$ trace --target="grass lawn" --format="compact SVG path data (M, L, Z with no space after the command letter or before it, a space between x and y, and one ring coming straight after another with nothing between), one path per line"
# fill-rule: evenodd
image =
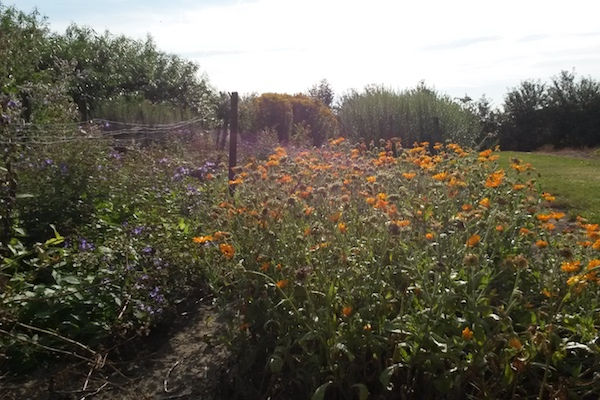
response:
M525 162L531 163L539 175L537 181L543 191L549 192L556 196L556 206L568 208L570 216L580 215L596 223L600 222L600 158L581 158L569 156L507 151L502 153L499 162L503 168L510 168L510 162L511 158L517 158Z

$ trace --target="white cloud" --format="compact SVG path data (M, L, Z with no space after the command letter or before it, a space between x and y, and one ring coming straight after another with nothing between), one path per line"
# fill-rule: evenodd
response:
M564 1L512 0L493 2L466 0L459 1L341 0L257 0L198 5L188 1L187 6L156 11L150 6L129 10L125 7L101 20L81 20L99 29L141 37L150 32L161 49L194 58L219 90L247 92L278 91L295 92L303 90L322 78L327 78L338 92L372 83L381 83L397 88L413 86L421 79L454 96L460 96L467 92L474 98L485 92L498 103L507 87L516 86L522 79L535 78L546 79L564 69L599 78L600 64L598 48L600 36L597 20L600 3L581 0Z

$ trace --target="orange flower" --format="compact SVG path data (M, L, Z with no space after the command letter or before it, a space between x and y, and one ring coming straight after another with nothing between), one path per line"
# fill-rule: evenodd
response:
M591 270L597 267L600 267L600 259L594 259L590 260L587 266L587 270Z
M292 182L292 177L289 175L285 174L280 178L276 181L283 184Z
M463 204L461 207L462 210L467 212L468 211L472 210L473 209L472 205L468 204Z
M338 228L341 233L345 233L347 232L347 228L345 223L340 222L338 225Z
M493 188L498 187L502 182L504 178L504 170L500 169L489 176L488 177L485 184L486 187Z
M486 158L487 158L492 154L492 150L490 148L479 153L479 157Z
M341 216L341 212L337 212L339 213L331 214L333 215L329 216L329 220L334 223L337 223L339 220Z
M425 238L428 240L433 240L435 238L435 234L431 232L425 234Z
M600 250L600 239L596 240L592 245L592 248L595 250Z
M561 264L561 270L565 272L575 272L579 270L581 262L579 261L574 261L570 262L566 261Z
M475 234L470 237L469 238L466 243L467 247L473 247L477 245L480 241L481 239L480 235L476 234Z
M364 200L370 205L374 205L375 204L377 200L373 197L368 197Z
M264 272L268 271L270 267L270 262L263 262L260 267L260 270Z
M463 339L468 341L472 339L474 334L472 330L468 327L465 327L462 331L462 335Z
M521 229L520 227L519 234L520 234L524 236L532 234L533 232L528 229L524 227L522 227Z
M214 233L213 236L215 240L220 240L225 237L229 236L230 234L229 232L219 231L218 231Z
M537 215L536 216L537 220L541 221L542 222L546 222L548 221L553 217L549 214L539 214Z
M544 240L539 240L534 244L539 248L546 248L548 246L548 242Z
M366 179L368 183L372 183L376 182L376 177L374 176L370 176L366 178Z
M521 190L525 188L525 185L523 184L514 184L513 187L514 190Z
M352 313L353 309L352 306L346 306L342 308L342 313L345 317L349 317Z
M308 207L308 206L304 208L304 214L307 216L311 215L314 210L314 208L312 207Z
M509 340L509 346L515 349L516 350L521 350L523 346L519 339L516 337L514 337Z
M555 196L554 196L549 193L545 192L541 194L543 195L542 196L546 201L551 202L555 200Z
M487 198L482 199L479 203L482 207L489 208L490 206L490 202L489 198L485 197Z
M281 280L279 280L276 284L276 286L280 289L282 289L288 286L289 284L289 280L285 279Z
M234 247L232 245L224 243L219 244L219 248L222 254L228 259L232 259L235 253Z
M205 235L207 236L194 237L193 240L194 243L205 244L203 243L209 242L213 240L213 236L211 235Z
M442 181L446 180L448 176L448 173L446 172L441 172L432 176L433 179L441 182Z
M495 228L496 231L499 232L503 232L504 230L504 226L502 225L497 225Z
M407 173L402 173L402 175L405 179L409 180L413 179L416 175L417 174L413 172L409 172Z

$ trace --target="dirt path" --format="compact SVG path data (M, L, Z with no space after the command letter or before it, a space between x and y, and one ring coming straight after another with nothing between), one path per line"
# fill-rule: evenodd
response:
M198 304L189 311L181 313L171 326L162 333L142 345L132 360L119 364L114 364L117 369L105 367L102 371L96 371L88 377L89 366L67 367L50 371L44 371L24 382L0 382L0 400L25 399L63 400L80 399L134 399L138 400L197 399L209 400L220 399L219 391L228 358L228 351L219 339L223 326L218 320L214 305ZM86 390L82 389L87 379Z

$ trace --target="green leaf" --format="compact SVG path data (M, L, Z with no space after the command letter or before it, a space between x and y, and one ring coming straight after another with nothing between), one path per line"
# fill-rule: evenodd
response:
M277 354L273 354L269 359L268 364L269 368L272 373L278 373L282 370L284 362L281 356Z
M328 381L317 388L311 398L311 400L322 400L324 399L327 388L332 384L332 381Z
M395 372L400 368L403 367L403 363L396 363L386 368L380 375L379 380L382 385L386 388L386 390L390 391L393 389L393 385L390 384L390 381Z
M362 384L356 384L352 385L352 388L357 388L359 393L359 397L358 395L359 400L367 400L370 393L366 385Z
M63 281L70 284L75 285L77 285L81 283L79 279L77 277L70 275L62 278Z

